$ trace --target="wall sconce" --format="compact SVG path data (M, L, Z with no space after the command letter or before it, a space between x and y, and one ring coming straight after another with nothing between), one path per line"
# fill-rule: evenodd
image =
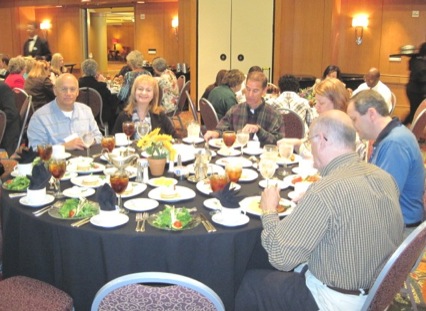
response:
M172 20L171 24L173 29L174 29L176 38L178 38L178 30L179 22L178 17L174 17Z
M48 29L49 31L52 27L51 22L48 20L44 20L44 21L40 23L40 29L44 31L46 39L47 39L48 35Z
M368 16L366 15L358 15L352 18L352 25L355 29L355 36L356 40L355 41L357 45L362 45L363 33L364 28L368 26Z

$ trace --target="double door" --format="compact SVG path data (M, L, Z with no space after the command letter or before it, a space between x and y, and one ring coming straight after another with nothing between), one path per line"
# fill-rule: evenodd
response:
M262 67L266 75L272 74L271 70L273 58L273 32L274 0L198 0L198 84L198 96L201 96L207 86L215 81L216 73L222 69L238 69L246 74L250 67L256 65Z

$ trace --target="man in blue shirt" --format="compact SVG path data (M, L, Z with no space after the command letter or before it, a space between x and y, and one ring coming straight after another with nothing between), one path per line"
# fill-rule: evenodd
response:
M53 101L45 105L36 111L30 120L27 132L30 147L36 148L40 144L63 144L67 150L72 150L76 149L83 150L85 147L81 138L86 133L91 131L97 143L100 143L102 137L90 107L84 104L75 102L79 92L79 87L77 79L71 74L63 74L57 78L54 89L56 97Z
M386 102L380 94L372 90L367 90L359 93L350 100L347 111L358 133L362 139L375 140L372 153L368 161L380 167L392 175L397 183L400 193L400 203L406 228L404 234L407 235L412 229L420 224L423 220L424 167L422 155L417 140L410 130L400 123L399 118L391 118Z

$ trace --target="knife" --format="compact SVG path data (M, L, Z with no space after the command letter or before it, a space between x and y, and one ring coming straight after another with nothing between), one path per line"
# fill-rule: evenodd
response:
M71 226L74 227L79 227L90 222L90 217L86 217L88 218L85 218L76 222L72 223Z
M205 223L203 225L207 228L206 229L209 233L212 232L216 232L216 229L212 224L207 218L204 214L200 214L202 221L203 222ZM209 229L207 229L208 226Z

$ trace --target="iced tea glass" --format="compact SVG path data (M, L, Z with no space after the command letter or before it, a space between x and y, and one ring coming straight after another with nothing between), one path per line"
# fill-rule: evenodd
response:
M52 145L50 144L41 144L37 146L37 151L40 158L44 161L49 161L52 155L52 150L53 152Z
M110 177L110 181L111 187L118 196L118 201L119 211L122 213L127 214L127 212L123 207L122 199L121 195L126 189L128 185L129 181L129 176L125 170L124 169L120 169L111 174Z
M228 178L226 174L221 174L215 173L211 175L210 176L209 181L210 179L210 185L213 192L219 191L223 189L228 182Z
M56 190L55 197L57 198L61 198L64 196L61 190L60 184L60 180L64 175L66 171L66 159L62 158L52 158L49 162L49 170L52 175L55 179L55 186Z
M115 147L115 136L109 135L108 136L104 136L101 141L101 145L103 149L104 148L108 149L109 152L112 152Z
M222 136L224 144L229 148L232 147L236 140L236 135L235 131L224 131Z
M233 161L234 162L227 163L225 167L225 171L229 180L230 181L236 183L238 182L242 174L242 166L241 162Z

